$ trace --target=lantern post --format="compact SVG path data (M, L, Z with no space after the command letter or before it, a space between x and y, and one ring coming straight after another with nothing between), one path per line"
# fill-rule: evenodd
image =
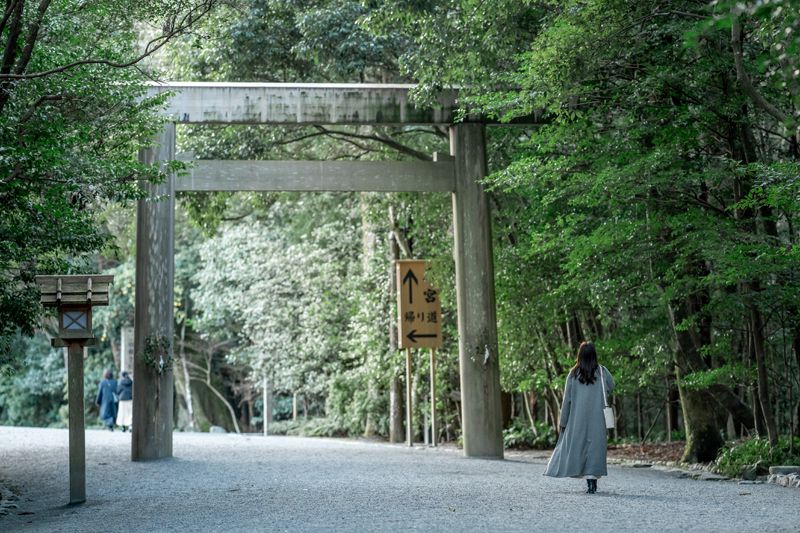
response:
M36 280L41 295L40 302L46 307L56 307L58 311L58 336L50 341L53 347L68 347L69 449L70 506L86 502L84 391L83 347L94 345L94 337L92 333L92 306L108 305L108 289L113 280L113 275L65 275L61 276L37 276Z

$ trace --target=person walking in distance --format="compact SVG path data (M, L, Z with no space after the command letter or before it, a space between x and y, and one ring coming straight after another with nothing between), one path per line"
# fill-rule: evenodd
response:
M594 494L597 490L597 481L599 477L607 475L607 430L603 411L605 403L604 397L614 389L614 380L606 368L599 365L596 351L592 342L583 342L578 349L577 360L567 377L559 423L561 429L560 438L547 466L544 476L583 478L587 480L587 493Z
M123 371L117 387L117 395L119 400L118 405L117 425L122 426L122 431L124 432L131 427L132 421L132 388L133 382L127 371Z
M109 431L113 431L116 420L117 410L117 399L116 394L117 386L117 382L113 377L113 372L108 368L104 373L104 379L100 382L98 392L95 403L100 407L99 416L103 423Z

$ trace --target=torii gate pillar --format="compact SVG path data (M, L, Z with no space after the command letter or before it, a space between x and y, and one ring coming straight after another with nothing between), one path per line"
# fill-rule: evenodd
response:
M173 405L173 372L168 367L162 372L146 364L144 356L148 338L153 343L166 342L167 355L172 356L173 328L174 231L175 190L174 177L171 173L163 183L144 185L149 197L139 200L137 211L134 370L132 441L132 461L172 457ZM168 122L152 147L141 151L140 160L147 164L165 163L175 159L175 123Z
M450 150L455 159L455 190L453 194L454 251L458 313L459 355L464 454L469 457L503 458L502 422L492 245L490 209L488 197L479 181L486 176L485 125L464 123L450 127Z

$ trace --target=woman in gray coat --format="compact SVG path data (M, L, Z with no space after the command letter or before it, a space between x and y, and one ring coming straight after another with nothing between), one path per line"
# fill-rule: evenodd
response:
M607 475L607 432L603 412L604 402L601 378L605 384L606 394L610 394L614 386L614 381L608 370L598 364L596 350L592 343L584 341L579 348L576 364L569 372L566 383L559 424L561 428L560 438L548 464L544 475L554 477L581 477L587 479L587 492L593 494L597 491L597 478Z

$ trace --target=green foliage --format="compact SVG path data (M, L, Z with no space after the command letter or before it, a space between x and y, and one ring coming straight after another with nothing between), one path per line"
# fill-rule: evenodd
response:
M788 437L781 437L776 446L770 446L768 440L756 437L736 443L723 449L715 461L714 469L720 474L732 477L737 477L741 476L745 468L755 466L760 474L768 472L769 466L780 465L795 465L800 464L800 438L796 437L792 446Z
M556 433L552 425L543 423L535 422L535 431L527 420L519 419L514 419L511 426L503 430L503 435L504 447L507 449L551 449L555 446L557 439Z
M780 404L785 432L800 382L776 378L800 371L787 355L800 330L796 243L798 134L793 112L797 96L797 58L781 51L797 48L797 1L700 3L676 0L657 5L610 0L492 3L446 0L422 3L390 2L364 20L370 30L399 32L412 43L400 63L421 82L416 95L424 101L441 86L458 85L464 111L532 123L512 140L490 131L490 140L498 139L488 182L495 202L495 260L502 385L507 390L558 396L562 378L579 340L592 339L617 379L619 395L658 387L679 368L687 389L726 397L734 386L753 384L755 367L747 347L754 315L766 317L765 329L769 388L791 399ZM737 23L744 25L744 45L739 49L731 34ZM737 411L738 422L752 425L752 418ZM744 84L749 75L758 96Z
M329 418L309 418L296 421L284 421L271 423L270 428L270 434L279 435L310 437L339 437L356 436L358 435L349 433L348 429L339 425L336 421Z
M278 0L256 0L241 6L222 7L211 16L201 31L185 36L173 53L177 63L173 67L177 76L182 79L195 78L231 81L314 81L343 82L396 77L396 58L404 48L403 42L390 33L383 35L374 35L360 28L357 22L377 9L359 0L290 1Z
M48 336L41 332L32 337L16 336L12 344L14 360L22 362L13 373L0 374L0 424L49 427L66 427L68 420L67 397L67 375L65 349L51 349ZM94 402L103 373L107 368L116 371L109 362L111 355L106 345L101 342L99 347L90 349L84 363L84 403L86 422L88 427L99 426L98 410Z
M377 2L375 10L362 16L362 24L374 34L382 36L394 35L408 43L399 59L400 72L420 83L414 92L419 101L430 102L441 87L460 87L466 89L465 104L471 104L475 95L496 93L499 83L506 81L505 73L514 71L520 65L516 53L534 38L539 25L540 6L514 0L496 0L490 3L458 0L426 1L427 2Z
M20 370L12 374L0 374L0 424L15 425L56 426L63 424L59 417L59 406L64 403L66 386L63 350L51 349L46 335L41 334L31 338L16 336L12 344L12 358L22 363Z
M739 384L750 385L756 380L755 371L740 364L727 364L720 367L709 370L690 373L683 376L679 383L688 388L700 390L705 389L718 384L728 386Z
M3 55L0 82L0 196L4 215L0 219L0 366L13 365L9 343L18 330L30 336L42 315L34 280L35 274L84 272L91 269L91 256L111 244L110 236L98 219L98 213L110 202L128 202L141 196L140 181L156 181L164 177L163 170L138 163L137 154L162 125L156 115L166 97L146 98L143 71L133 67L157 45L182 32L216 2L212 1L165 2L158 0L85 2L74 0L61 0L52 2L17 1L7 7L0 39ZM144 51L137 50L137 24L152 23L166 32Z

